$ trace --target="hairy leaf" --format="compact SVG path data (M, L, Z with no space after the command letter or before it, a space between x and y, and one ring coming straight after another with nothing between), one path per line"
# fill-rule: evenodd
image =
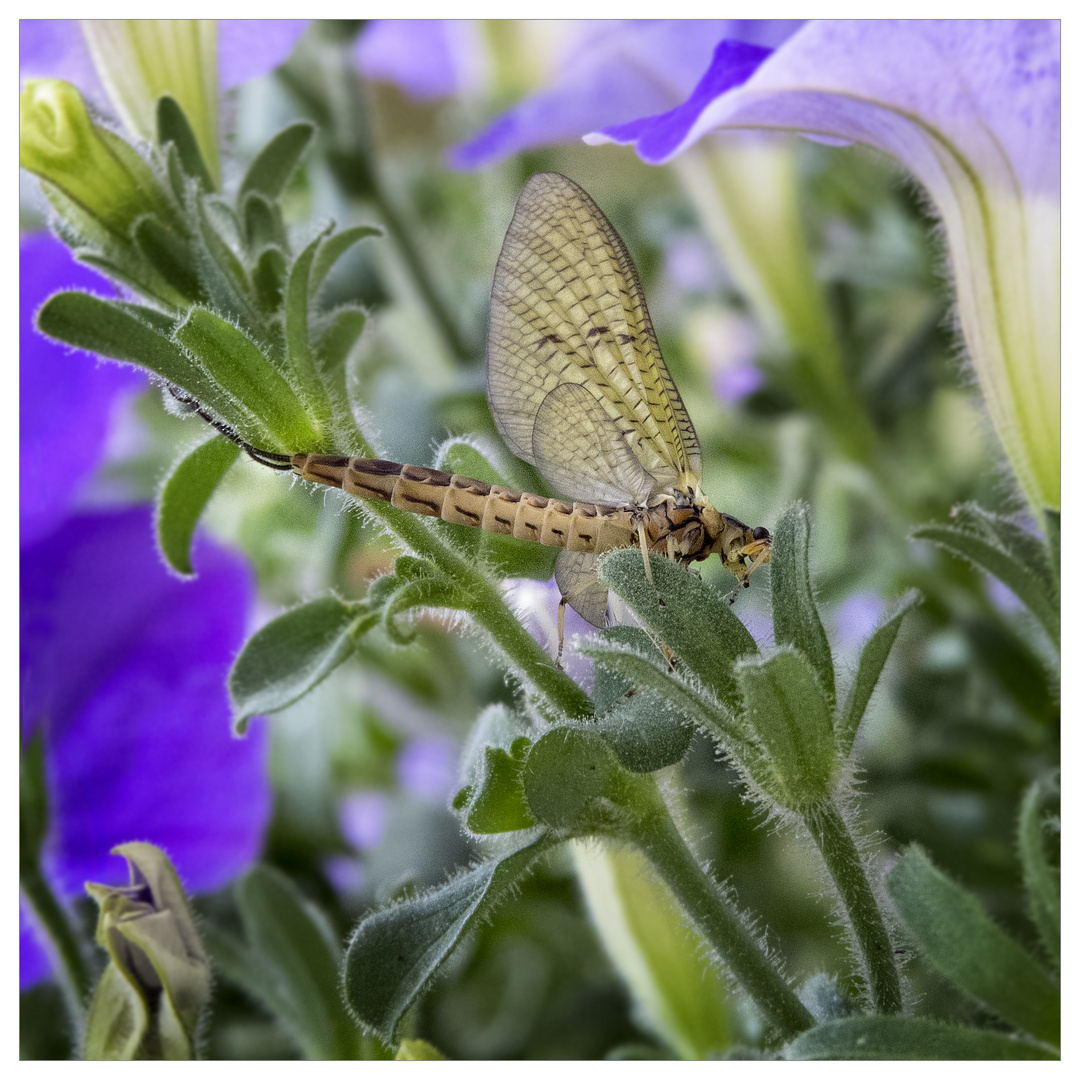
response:
M218 971L259 1002L274 1016L308 1059L333 1060L359 1057L361 1036L343 1004L338 986L339 944L324 917L297 890L285 875L262 865L248 872L236 885L235 893L244 931L244 941L211 927L206 941Z
M641 551L635 548L613 551L598 563L599 579L630 605L658 639L676 654L680 662L730 707L737 707L737 690L732 671L733 664L741 656L757 654L758 650L753 638L732 611L726 594L669 560L654 556L650 560L653 584L645 576Z
M158 99L156 113L156 135L158 147L164 148L171 143L175 149L178 164L187 176L198 180L205 192L214 192L215 186L194 133L182 108L172 97L165 95Z
M377 616L368 612L366 608L328 596L301 605L270 621L248 639L234 663L229 676L229 691L233 709L235 730L242 734L252 716L278 711L300 699L352 654L354 639L375 624Z
M517 850L489 860L436 889L381 910L362 919L348 945L344 968L343 989L346 1002L356 1019L388 1042L394 1042L402 1016L414 1003L466 935L485 919L539 856L559 842L549 833L529 837Z
M1046 1046L999 1032L956 1026L927 1018L882 1016L867 1016L830 1021L800 1035L783 1049L783 1058L790 1060L1052 1060L1058 1056Z
M764 660L743 660L736 667L735 672L745 705L745 717L768 758L767 769L755 769L754 777L781 805L793 810L803 810L826 801L832 793L837 761L834 740L832 711L809 661L798 652L782 651Z
M250 166L240 186L239 197L241 201L248 192L257 191L273 200L280 196L312 139L315 129L312 124L301 121L292 124L280 131L264 146Z
M1044 780L1034 783L1026 792L1021 808L1019 826L1019 848L1026 892L1031 916L1046 950L1054 964L1060 968L1061 958L1061 935L1060 870L1047 856L1044 829L1049 822L1044 812L1046 803L1058 795L1055 786Z
M1059 990L1043 967L993 922L977 899L934 867L925 853L915 845L905 852L886 878L886 889L926 959L947 978L1006 1021L1053 1045L1058 1045L1060 1021Z
M809 568L810 524L809 509L805 503L793 503L784 512L773 533L771 569L772 606L776 645L789 645L801 652L811 666L821 687L831 702L835 702L835 676L830 646L814 600Z
M215 435L192 450L176 464L161 486L157 501L156 530L159 547L168 565L179 574L187 576L193 575L190 553L191 543L197 524L210 497L220 481L239 455L240 447L234 442Z
M922 600L917 592L912 591L902 597L894 613L875 629L863 646L860 656L857 672L837 721L836 740L841 754L846 757L851 751L861 722L897 635L904 616Z

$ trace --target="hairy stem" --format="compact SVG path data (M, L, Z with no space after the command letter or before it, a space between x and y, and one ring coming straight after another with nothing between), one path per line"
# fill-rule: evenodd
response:
M23 865L20 869L20 888L22 895L48 939L57 963L54 974L59 983L73 1033L76 1038L80 1037L85 1017L84 1006L91 989L90 975L79 939L66 912L37 866Z
M878 1012L889 1014L899 1013L902 1006L900 978L891 941L867 877L865 867L847 825L834 805L827 803L806 813L804 820L824 860L844 906L866 975L871 1003Z
M639 847L657 870L727 968L785 1042L815 1024L812 1017L735 909L701 867L676 827L652 777L634 776L626 795L626 805L634 814L633 825L622 835Z

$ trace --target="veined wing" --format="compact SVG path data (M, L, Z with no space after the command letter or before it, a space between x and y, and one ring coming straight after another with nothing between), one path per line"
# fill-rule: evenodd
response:
M679 394L663 362L637 274L621 239L589 195L566 177L551 173L533 175L521 193L495 270L487 358L489 399L498 428L515 454L535 465L563 496L593 502L644 502L654 493L700 487L700 452L696 434Z

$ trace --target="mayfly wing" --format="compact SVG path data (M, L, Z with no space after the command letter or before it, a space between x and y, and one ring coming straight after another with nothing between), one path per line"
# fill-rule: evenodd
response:
M562 496L584 501L639 504L661 491L697 489L700 485L700 449L691 421L661 356L638 277L621 238L588 194L568 178L551 173L533 175L521 193L498 261L492 293L488 352L488 396L497 425L511 450L536 466Z
M608 603L608 591L599 581L595 572L596 554L561 550L556 560L554 577L561 595L567 604L593 626L601 628L605 625Z

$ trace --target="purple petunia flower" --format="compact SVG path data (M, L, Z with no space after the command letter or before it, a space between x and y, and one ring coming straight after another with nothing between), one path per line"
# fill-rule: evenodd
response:
M122 395L143 389L148 381L142 372L112 364L96 364L38 333L33 325L36 311L51 294L67 287L106 293L113 291L104 278L75 262L66 246L45 233L23 239L20 250L20 540L25 546L45 536L61 521L78 498L82 485L97 467L106 442L111 408Z
M960 326L991 417L1018 480L1037 517L1060 500L1060 24L1054 20L1012 21L844 20L808 24L768 58L741 85L725 87L721 69L727 62L721 49L690 99L669 112L599 129L585 138L588 143L633 143L644 160L659 165L711 132L759 130L805 133L822 141L866 144L895 157L923 184L942 219L952 265Z
M196 542L197 580L184 583L169 574L154 551L150 508L139 507L71 517L38 542L23 547L21 569L21 713L24 736L42 735L50 806L43 869L59 897L81 896L85 880L115 881L118 870L108 851L118 843L143 839L167 851L188 888L195 892L215 889L229 881L258 855L272 802L266 768L267 736L258 728L244 742L231 738L225 678L242 639L253 590L249 571L240 557L206 540ZM21 984L25 986L47 970L32 935L22 934Z
M393 82L413 100L430 101L478 89L486 80L486 56L476 23L466 20L388 20L372 20L356 40L355 52L358 69L368 79Z
M622 123L669 108L686 98L709 65L717 41L734 39L739 47L758 59L789 36L799 23L746 20L658 20L585 23L559 65L559 74L551 84L503 114L482 133L450 153L452 166L463 170L484 167L521 151L574 140L602 126Z

